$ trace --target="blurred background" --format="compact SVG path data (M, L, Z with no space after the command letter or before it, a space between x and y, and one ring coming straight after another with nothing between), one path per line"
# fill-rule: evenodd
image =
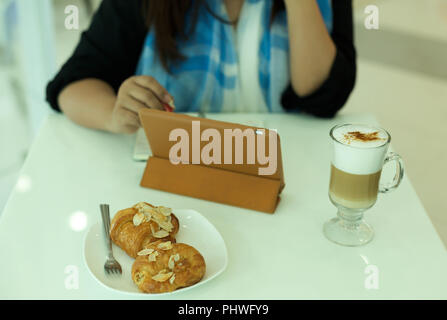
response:
M393 148L404 157L407 172L435 227L443 240L447 245L447 203L446 199L447 165L447 0L353 0L355 19L355 32L358 55L358 76L355 90L341 113L366 112L374 114L385 128L389 129L393 137ZM0 0L0 213L3 208L15 183L33 140L50 110L45 101L45 85L72 52L82 31L89 25L93 13L101 0ZM66 30L64 23L66 17L65 8L74 4L79 10L79 30ZM367 29L364 22L368 14L364 11L370 4L379 8L379 30Z

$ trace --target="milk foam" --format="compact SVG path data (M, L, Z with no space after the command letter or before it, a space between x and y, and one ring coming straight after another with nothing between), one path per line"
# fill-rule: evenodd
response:
M382 129L372 127L368 126L354 125L347 125L336 128L332 133L335 139L341 143L349 145L353 147L362 148L373 148L381 146L387 143L388 138L388 134ZM376 138L378 139L369 141L364 141L356 139L349 139L350 133L357 132L364 134L368 134L377 133Z
M346 125L334 129L332 135L335 140L334 143L334 152L332 164L340 170L348 173L357 174L370 174L375 173L382 169L384 159L388 148L389 136L387 132L382 129L368 126L356 125ZM346 139L346 135L350 132L359 132L365 134L377 132L378 140L368 141L360 141L356 139Z

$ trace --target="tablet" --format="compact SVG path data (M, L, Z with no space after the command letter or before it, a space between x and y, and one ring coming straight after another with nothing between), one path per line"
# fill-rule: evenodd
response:
M133 159L136 161L147 161L147 160L151 154L151 150L149 145L143 128L140 128L136 134L133 152ZM264 128L265 124L263 120L259 119L254 119L250 120L244 121L237 122L237 123L253 127L259 127ZM208 117L212 118L217 120L222 117L227 118L227 113L224 117L222 114L209 114ZM194 116L199 116L195 113L186 113L189 115Z
M142 109L139 113L140 120L144 129L152 153L148 160L140 183L142 187L150 188L172 193L274 214L279 200L279 196L285 186L279 135L276 130L233 123L189 116L184 114L172 113L151 109Z

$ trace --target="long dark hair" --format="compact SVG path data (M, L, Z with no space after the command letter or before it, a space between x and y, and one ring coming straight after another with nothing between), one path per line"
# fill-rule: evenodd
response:
M169 71L168 66L170 62L182 61L185 57L180 52L177 43L177 38L186 39L194 31L197 21L199 10L203 5L210 14L223 23L233 23L230 21L226 21L211 11L206 0L144 0L142 10L148 30L154 27L156 49L162 64L165 69ZM284 9L284 4L283 0L274 0L271 17L271 22L277 13ZM191 30L185 30L185 25L186 15L191 9L192 19Z

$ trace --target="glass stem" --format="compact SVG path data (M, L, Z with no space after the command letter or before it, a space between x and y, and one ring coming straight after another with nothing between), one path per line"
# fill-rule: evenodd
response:
M362 221L363 217L364 210L352 210L345 208L339 207L338 210L337 214L343 227L347 229L354 230L358 228Z

